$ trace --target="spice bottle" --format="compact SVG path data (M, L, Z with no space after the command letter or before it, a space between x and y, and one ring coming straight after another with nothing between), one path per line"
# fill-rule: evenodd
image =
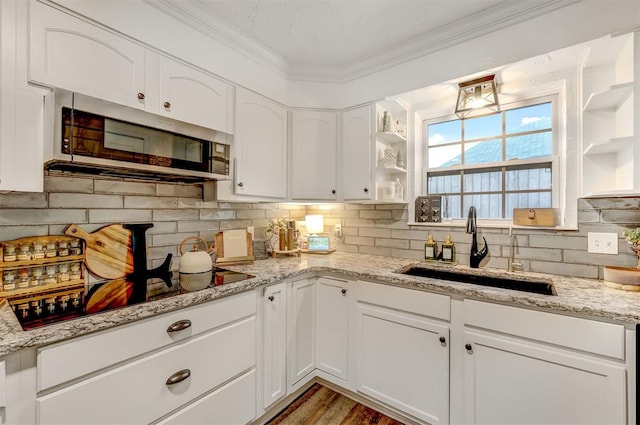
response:
M32 257L30 249L30 245L26 243L24 243L20 245L19 251L17 255L17 260L20 261L27 261L31 260Z
M428 240L425 243L425 259L430 260L435 260L437 255L437 244L432 235L431 234L428 236Z
M3 273L3 291L11 291L16 289L16 284L15 280L16 276L16 272L13 270L8 270Z
M64 240L60 240L59 242L58 240L58 256L62 257L64 256L68 256L69 254L68 241Z
M80 243L78 239L72 239L70 243L69 254L72 255L81 255L82 251L80 245Z
M52 258L57 256L57 249L55 241L48 241L46 244L45 257L48 258Z
M8 262L17 260L16 248L15 245L11 244L6 244L4 248L4 252L3 261Z
M41 259L45 258L45 254L43 246L44 245L40 242L34 242L33 247L33 251L32 255L33 259Z

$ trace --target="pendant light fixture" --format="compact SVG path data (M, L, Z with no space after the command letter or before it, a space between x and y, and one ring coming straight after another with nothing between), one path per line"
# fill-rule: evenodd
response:
M465 82L459 83L459 92L455 112L458 117L462 119L469 117L472 115L478 115L491 112L499 112L500 110L497 93L497 83L494 74L489 75Z

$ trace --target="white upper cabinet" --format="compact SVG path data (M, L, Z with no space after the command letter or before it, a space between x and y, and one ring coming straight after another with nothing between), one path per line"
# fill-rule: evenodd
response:
M334 201L338 199L337 186L337 166L336 162L337 146L337 116L335 111L293 110L291 114L291 155L290 159L291 169L290 183L292 200L305 200Z
M366 105L361 107L347 110L342 113L341 138L341 163L342 175L340 180L342 184L340 198L345 201L356 200L371 200L374 193L372 186L372 105Z
M145 81L145 48L115 34L36 1L30 1L30 18L29 77L30 81L49 86L75 91L135 108L144 109L144 99L138 99L138 93L143 97L146 92Z
M287 109L266 98L239 87L236 92L236 132L234 138L235 170L235 185L234 190L236 195L251 196L284 200L287 195L286 185L287 127Z
M183 121L233 134L233 87L219 79L176 61L147 50L145 65L147 91L148 95L145 101L147 110L158 114L167 116L177 120ZM159 86L159 90L151 90Z
M24 37L19 36L19 28L26 27L25 19L21 19L20 8L25 6L18 1L4 0L0 2L0 168L0 191L30 191L41 192L43 188L43 125L44 113L43 90L35 89L26 85L26 75L20 73L22 52L20 50L23 45Z
M640 192L640 175L637 171L640 155L636 140L639 126L634 118L637 114L639 100L636 92L640 83L640 79L636 78L640 45L640 33L633 33L600 40L590 48L582 67L582 151L583 155L582 174L582 195L587 196L636 194Z
M30 18L29 77L30 81L47 86L78 92L105 100L228 133L233 133L233 87L209 74L149 50L138 44L107 30L33 0L30 4Z

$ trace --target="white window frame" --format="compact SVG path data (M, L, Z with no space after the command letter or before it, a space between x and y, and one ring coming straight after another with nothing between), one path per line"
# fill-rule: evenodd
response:
M576 84L575 76L552 81L548 81L541 87L530 87L511 96L511 101L502 103L504 110L548 101L552 102L553 141L552 170L552 205L559 210L559 219L555 226L556 230L575 230L577 226L577 196L579 184L578 173L567 167L568 156L575 157L578 147L578 128L573 128L576 123L574 118L568 119L574 113L570 111L575 107L573 98L567 101L567 90L573 91ZM415 120L414 146L416 171L414 178L415 197L426 194L427 150L426 123L440 122L459 118L453 114L428 114L434 110L424 110L414 110L412 116ZM438 226L461 227L465 225L466 218L450 220L442 223L421 223L415 222L414 209L412 204L409 213L409 224L420 226ZM479 224L487 227L508 228L513 226L511 219L479 219ZM516 165L516 160L499 164ZM488 167L492 164L481 164L481 168ZM525 161L532 164L535 159Z

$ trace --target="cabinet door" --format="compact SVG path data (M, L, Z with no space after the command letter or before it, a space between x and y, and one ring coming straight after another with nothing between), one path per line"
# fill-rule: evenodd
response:
M342 113L341 162L342 175L341 180L342 184L341 197L345 200L372 200L372 137L372 125L371 121L372 107L368 105L346 111Z
M147 109L151 112L156 112L171 118L227 133L233 133L232 119L233 115L233 90L232 86L214 77L189 66L168 58L160 56L152 52L147 52L147 67L151 69L151 64L157 61L159 65L159 83L160 89L159 98L147 99ZM152 70L147 72L147 83L149 84L153 81Z
M349 354L348 345L348 324L349 309L347 281L327 278L319 278L316 285L316 327L317 331L316 340L316 356L317 368L346 382L348 378L348 358Z
M315 279L304 279L292 283L289 292L290 297L289 334L288 338L289 354L289 386L292 387L303 382L303 378L308 377L315 368L315 328L314 324L315 314Z
M292 112L291 119L292 138L291 155L290 159L292 174L290 180L292 191L292 199L309 200L337 200L336 178L337 168L336 164L337 156L337 121L335 112L319 111L303 111L297 110Z
M286 292L286 283L281 283L276 285L268 287L264 290L263 304L264 314L263 330L264 340L263 374L264 404L265 409L285 395L287 391L286 370Z
M287 109L261 96L239 87L236 91L236 130L234 138L235 164L235 194L240 195L285 199L287 195L286 191L287 119Z
M76 18L36 1L30 1L30 29L29 80L40 84L80 92L84 94L140 109L144 108L144 100L138 99L138 93L145 94L144 76L144 48L115 34Z
M379 401L394 407L431 424L447 424L449 420L449 330L448 326L432 322L420 316L372 305L359 303L357 309L358 314L357 349L358 356L357 369L357 390Z
M594 357L573 353L526 341L522 341L487 333L482 333L466 330L465 335L467 346L464 365L466 423L517 424L621 424L626 422L625 391L625 370L623 366Z

